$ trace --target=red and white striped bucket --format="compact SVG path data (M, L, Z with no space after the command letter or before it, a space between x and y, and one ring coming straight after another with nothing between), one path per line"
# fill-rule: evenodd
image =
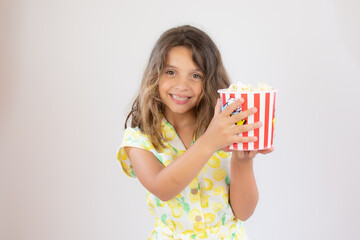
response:
M234 143L226 148L233 150L258 150L271 148L274 144L273 139L274 134L275 114L275 104L276 94L277 90L264 91L254 92L229 92L228 89L222 89L218 91L220 94L222 110L224 109L233 102L237 99L242 98L244 99L244 103L241 106L241 108L236 109L233 114L243 111L253 107L256 107L258 111L254 114L239 122L236 124L249 124L260 121L264 124L262 127L252 130L248 132L238 134L245 137L250 136L257 136L258 140L255 142L238 143Z

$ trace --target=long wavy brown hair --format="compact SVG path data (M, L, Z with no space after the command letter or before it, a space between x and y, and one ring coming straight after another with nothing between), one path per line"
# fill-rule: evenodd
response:
M227 73L223 65L221 55L215 44L207 34L201 30L192 26L186 25L174 28L168 30L162 34L156 43L152 51L146 68L143 76L140 90L125 121L125 128L127 128L127 124L131 117L131 127L138 127L142 132L148 136L156 149L159 149L164 146L163 138L161 128L161 121L164 114L164 107L160 98L159 89L159 80L166 63L166 54L172 48L178 46L184 46L191 50L194 63L198 66L204 75L202 86L203 91L199 101L195 109L195 116L196 120L194 134L195 139L199 138L206 130L214 114L214 109L218 96L217 89L229 88L230 82Z

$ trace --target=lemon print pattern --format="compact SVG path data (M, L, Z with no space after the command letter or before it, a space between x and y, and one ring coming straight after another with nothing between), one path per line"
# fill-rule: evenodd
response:
M214 185L212 180L207 178L204 178L205 185L204 188L205 191L209 191L213 189L213 185Z
M194 223L197 219L196 220L197 216L200 216L201 214L200 210L195 208L196 209L191 210L188 215L188 219L192 222Z
M172 126L167 123L163 123L165 124L162 124L163 130L163 134L164 138L168 141L170 141L174 139L176 134L174 130L173 131Z
M222 209L223 207L224 209L224 205L218 202L214 202L216 203L212 203L211 206L214 212L216 213Z
M181 206L177 206L173 208L171 208L171 213L173 217L178 218L182 216L183 212L183 208Z
M216 215L212 213L207 213L203 216L205 217L205 222L208 224L213 223L215 221Z
M221 167L220 166L220 160L217 156L213 155L207 163L210 167L215 168Z
M230 154L229 152L225 152L221 150L217 151L218 156L221 158L227 158L231 155Z
M191 203L201 202L200 201L200 195L198 194L189 193L189 198Z
M197 175L182 192L173 198L167 201L163 201L147 190L146 199L150 213L155 216L155 225L148 239L150 240L157 239L185 239L189 240L194 239L231 239L246 240L247 238L242 222L234 216L229 201L230 173L230 163L231 153L220 150L213 154ZM123 141L118 150L117 158L124 173L129 177L136 178L136 175L124 147L132 147L144 149L150 151L161 164L166 167L184 154L186 150L172 125L163 117L162 124L162 134L164 143L164 147L160 149L155 149L148 136L142 133L139 128L127 128L124 133Z
M223 196L221 195L225 194L225 188L222 186L218 186L213 189L213 194L219 196Z
M216 171L215 169L213 176L215 180L220 181L224 179L227 173L226 174L226 170L222 169L217 169Z
M208 208L209 206L209 199L210 195L205 196L201 197L201 207L204 208Z

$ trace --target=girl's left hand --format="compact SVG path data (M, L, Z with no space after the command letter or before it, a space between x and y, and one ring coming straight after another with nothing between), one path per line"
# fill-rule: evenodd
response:
M270 153L274 151L274 148L272 147L269 149L258 150L244 151L239 151L233 150L223 149L223 151L230 152L232 152L232 154L237 160L242 161L250 160L254 158L258 153L262 154L266 154Z

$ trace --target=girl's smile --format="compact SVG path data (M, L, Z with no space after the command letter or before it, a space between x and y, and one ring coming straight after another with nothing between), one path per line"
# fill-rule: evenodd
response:
M166 56L166 65L160 77L159 88L160 97L165 106L165 117L171 117L168 115L187 113L192 110L199 102L202 91L203 74L199 69L197 65L193 62L191 50L182 46L174 47L169 50Z
M180 95L170 94L171 97L173 101L177 104L185 104L189 101L191 97L184 96Z

